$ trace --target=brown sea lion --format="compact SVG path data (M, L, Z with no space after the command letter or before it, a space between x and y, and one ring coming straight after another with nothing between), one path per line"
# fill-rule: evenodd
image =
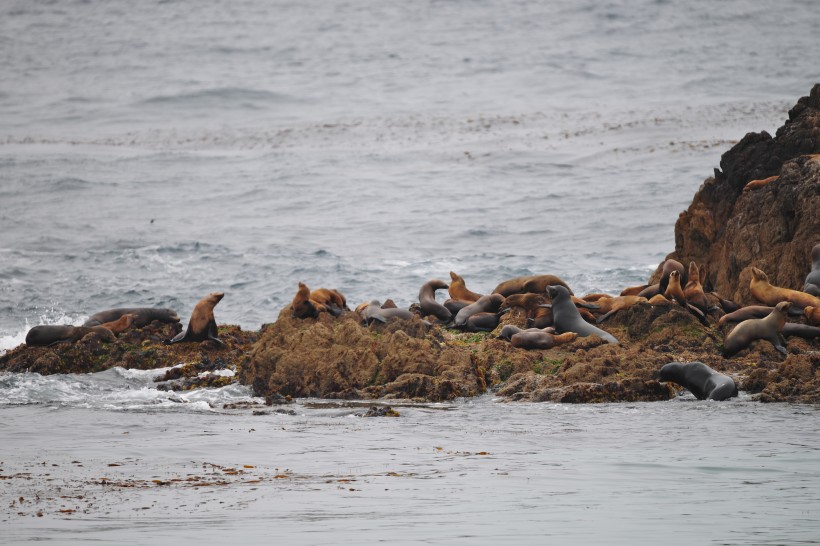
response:
M330 313L334 316L339 316L345 311L349 311L345 297L342 293L335 289L321 288L310 291L309 300L324 307Z
M807 319L810 324L820 324L820 308L812 306L808 306L804 308L804 313Z
M199 342L210 340L215 342L224 347L225 343L218 338L218 331L214 316L214 308L221 300L225 294L221 292L213 292L198 302L194 308L186 330L165 343L170 344L182 342Z
M717 324L720 326L727 323L737 323L754 318L763 318L769 315L775 308L771 306L744 306L737 310L720 317Z
M529 276L518 277L506 280L496 286L493 292L506 297L513 294L528 292L541 293L545 292L550 280L555 281L554 284L564 286L572 295L572 292L568 285L561 279L553 275L531 275Z
M448 285L445 282L438 279L432 279L423 285L419 292L419 300L421 309L423 316L433 315L440 321L447 323L452 319L452 313L443 305L437 302L435 298L435 291L439 289L447 289Z
M533 318L538 311L539 306L547 304L547 299L545 295L532 293L523 293L519 294L514 294L506 298L500 308L500 312L505 312L510 311L512 317L517 317L522 316L528 319Z
M683 265L675 259L668 259L663 262L660 279L658 285L658 293L665 294L668 286L670 276L673 271L677 271L680 276L679 278L681 287L685 285L686 281L684 277L686 271ZM647 295L643 293L638 294L644 297L650 298L655 294Z
M777 304L774 310L764 318L746 320L740 323L725 337L723 353L726 358L730 357L749 346L754 340L764 339L770 342L781 353L788 355L782 331L786 322L788 309L792 305L788 300Z
M543 305L538 307L534 312L532 317L527 319L527 325L536 328L542 329L553 325L553 319L551 305Z
M624 288L619 295L622 296L626 296L639 295L651 285L643 285Z
M664 292L664 296L671 301L675 301L685 307L687 304L685 296L681 284L681 276L680 271L674 270L669 273L667 288Z
M803 291L816 297L820 297L820 244L816 244L813 248L811 252L812 268L805 280Z
M456 314L454 323L457 328L463 327L466 323L467 319L472 315L481 312L497 313L504 301L504 297L499 294L493 294L482 296L479 300L463 308Z
M657 294L648 299L648 303L653 306L668 306L672 304L663 294Z
M308 318L316 318L320 312L326 312L326 307L310 299L311 291L309 287L304 282L299 282L297 292L291 303L291 314L292 318L297 318L301 319Z
M385 300L385 301L381 306L382 309L394 309L398 308L397 304L390 298L389 298Z
M775 305L780 302L784 301L788 301L794 304L798 308L802 309L807 306L820 307L820 298L804 292L775 286L770 284L768 277L763 271L755 267L752 267L752 278L750 282L750 291L757 300L769 305Z
M90 327L116 321L126 314L131 314L136 315L133 325L136 328L141 328L156 320L165 323L171 324L180 322L180 318L174 310L166 308L115 308L98 312L92 315L84 322L83 326Z
M471 291L467 289L464 278L452 271L450 271L451 281L448 291L451 299L472 302L474 302L478 300L482 295Z
M109 330L115 334L118 334L124 331L134 325L137 315L132 313L130 313L121 316L118 320L102 324L101 326Z
M553 346L574 341L579 335L574 332L567 332L563 334L552 334L542 330L530 329L511 335L510 342L513 347L529 350L544 350L552 348Z
M684 298L688 304L692 305L698 309L704 314L708 313L709 305L700 280L700 270L694 261L690 261L688 272L688 281L683 289Z
M60 343L70 343L78 341L90 334L94 334L100 337L102 341L111 342L116 341L116 337L113 332L101 326L86 327L82 326L54 325L38 325L30 329L27 333L25 343L29 346L48 346Z
M780 175L776 175L763 179L759 179L750 181L744 186L743 191L746 192L764 187L769 184L778 180Z
M599 299L597 302L600 307L599 311L604 312L596 320L597 323L601 323L614 314L621 310L627 309L639 303L648 303L648 300L644 297L632 295L634 296L621 296Z

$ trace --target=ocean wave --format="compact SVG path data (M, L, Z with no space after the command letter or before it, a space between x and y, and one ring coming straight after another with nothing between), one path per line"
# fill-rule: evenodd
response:
M222 109L228 106L244 108L253 108L263 104L281 104L305 102L304 100L290 95L263 90L235 87L221 87L168 95L158 95L141 100L136 103L137 106L149 106L153 105L194 108L211 107L217 106Z

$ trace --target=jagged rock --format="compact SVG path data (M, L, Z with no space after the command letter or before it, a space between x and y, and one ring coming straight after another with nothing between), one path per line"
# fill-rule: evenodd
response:
M686 264L691 260L708 265L708 279L705 285L726 297L747 305L755 303L748 290L751 265L764 270L774 285L800 290L811 266L810 253L813 246L820 242L820 157L811 155L820 154L820 84L816 84L808 97L802 97L789 113L789 118L773 138L765 132L748 134L721 158L720 169L701 186L688 209L680 215L675 227L675 251L669 256ZM756 189L743 190L750 181L779 177Z

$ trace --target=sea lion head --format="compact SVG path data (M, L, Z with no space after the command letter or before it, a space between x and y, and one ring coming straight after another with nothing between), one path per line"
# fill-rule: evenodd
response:
M813 248L811 252L811 259L814 264L820 263L820 244L816 244Z
M212 307L219 303L224 296L224 292L211 292L204 300L210 303Z
M463 278L451 270L449 273L452 281L455 282L461 280Z
M698 279L700 271L697 265L694 261L690 261L688 268L688 274L690 281L694 279Z
M768 282L768 277L765 272L762 271L762 270L755 267L752 267L752 274L755 281L759 281Z
M793 304L789 301L785 301L778 303L775 307L775 309L783 314L787 314L792 305Z
M432 279L427 283L434 291L440 289L448 289L449 287L450 286L443 281L439 279Z

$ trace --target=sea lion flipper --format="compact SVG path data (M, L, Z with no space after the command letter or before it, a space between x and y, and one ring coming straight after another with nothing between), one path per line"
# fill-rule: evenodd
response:
M775 349L787 356L788 356L788 351L784 345L780 344L776 344L775 346L774 344Z
M602 315L596 319L596 323L600 323L604 321L616 312L618 310L612 310Z

